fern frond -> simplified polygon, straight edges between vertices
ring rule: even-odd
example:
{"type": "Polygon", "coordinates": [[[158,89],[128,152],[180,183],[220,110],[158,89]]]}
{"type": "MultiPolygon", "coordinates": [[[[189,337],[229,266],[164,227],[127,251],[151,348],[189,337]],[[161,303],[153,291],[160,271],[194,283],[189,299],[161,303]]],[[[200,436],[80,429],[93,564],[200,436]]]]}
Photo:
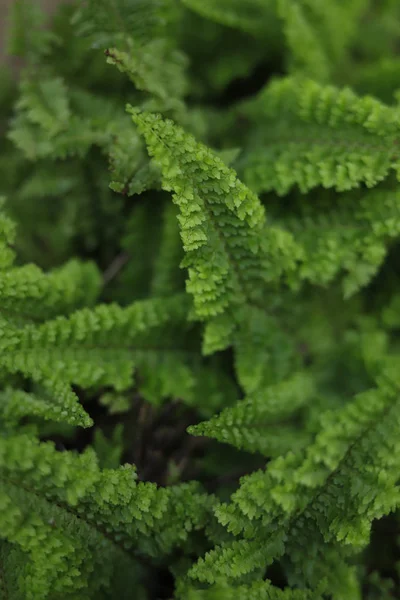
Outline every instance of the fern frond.
{"type": "Polygon", "coordinates": [[[293,2],[293,0],[278,0],[278,13],[281,17],[283,22],[283,28],[286,41],[289,50],[288,55],[289,69],[298,72],[309,77],[324,81],[328,79],[331,65],[324,46],[324,40],[319,37],[319,32],[310,21],[307,4],[312,6],[316,2],[312,3],[293,2]]]}
{"type": "Polygon", "coordinates": [[[85,304],[90,306],[97,298],[100,288],[101,280],[97,267],[92,263],[81,263],[73,260],[47,274],[33,264],[13,268],[0,271],[0,303],[1,311],[12,319],[29,321],[42,320],[56,315],[70,312],[85,304]]]}
{"type": "MultiPolygon", "coordinates": [[[[244,369],[237,369],[240,382],[248,394],[251,390],[248,383],[269,384],[268,378],[271,368],[272,383],[287,375],[286,368],[290,361],[282,361],[276,372],[271,366],[270,347],[265,348],[265,338],[271,338],[272,328],[280,341],[284,339],[284,345],[275,344],[276,348],[282,347],[283,355],[287,350],[287,341],[276,318],[268,315],[269,303],[265,301],[267,284],[276,282],[295,267],[299,249],[290,234],[277,226],[266,227],[264,209],[258,198],[236,178],[236,173],[225,165],[218,156],[170,121],[151,114],[133,112],[133,118],[146,140],[149,153],[161,168],[164,189],[173,192],[173,201],[181,210],[178,217],[185,256],[181,264],[188,268],[187,290],[193,295],[196,316],[203,320],[217,319],[219,324],[225,314],[229,315],[232,325],[226,319],[228,334],[219,326],[212,331],[212,349],[223,349],[231,340],[239,356],[243,356],[247,363],[244,369]],[[259,356],[248,363],[249,350],[260,346],[259,356]],[[265,373],[264,379],[256,378],[254,370],[265,373]],[[248,366],[252,372],[247,374],[247,382],[242,375],[248,366]]],[[[210,350],[210,323],[206,328],[205,351],[210,350]]]]}
{"type": "Polygon", "coordinates": [[[259,471],[242,479],[242,485],[232,498],[232,504],[223,505],[216,510],[219,520],[233,533],[243,532],[244,538],[212,551],[192,569],[191,576],[213,584],[219,577],[233,579],[271,561],[286,552],[293,567],[293,579],[316,589],[323,579],[334,597],[358,597],[355,572],[345,566],[344,557],[359,551],[368,543],[372,520],[388,513],[398,506],[400,497],[397,485],[399,407],[397,385],[393,383],[393,373],[388,372],[380,381],[380,387],[361,394],[338,412],[328,413],[322,417],[322,428],[314,443],[307,448],[304,457],[290,453],[271,462],[265,472],[259,471]],[[313,559],[311,563],[304,553],[305,546],[312,548],[313,559]],[[341,497],[339,517],[336,503],[341,497]],[[341,571],[343,578],[340,582],[336,579],[341,571]],[[246,556],[245,562],[238,557],[246,556]]]}
{"type": "Polygon", "coordinates": [[[393,170],[398,176],[399,158],[397,149],[399,130],[399,109],[388,107],[372,97],[358,97],[348,88],[339,89],[296,78],[289,78],[271,83],[243,110],[257,125],[247,139],[246,148],[236,166],[246,182],[256,193],[274,190],[280,195],[285,195],[296,184],[304,194],[317,185],[342,191],[358,187],[362,184],[372,187],[387,178],[393,170]]]}
{"type": "Polygon", "coordinates": [[[36,125],[32,124],[24,114],[20,114],[15,117],[12,127],[9,132],[8,137],[23,154],[30,160],[36,160],[46,158],[59,159],[65,159],[72,156],[85,157],[92,146],[96,145],[102,146],[110,139],[103,131],[93,128],[90,122],[81,119],[75,116],[70,119],[67,130],[60,130],[59,134],[53,139],[49,139],[48,133],[36,125]]]}
{"type": "Polygon", "coordinates": [[[194,435],[211,437],[223,442],[251,452],[258,452],[268,457],[284,454],[288,451],[303,447],[310,440],[307,432],[292,418],[306,403],[310,402],[313,394],[313,387],[311,378],[303,373],[299,373],[288,380],[275,386],[271,386],[227,408],[210,420],[188,428],[188,432],[194,435]]]}
{"type": "Polygon", "coordinates": [[[50,597],[76,598],[76,594],[88,599],[111,584],[121,562],[124,569],[124,578],[133,584],[137,575],[137,559],[143,560],[143,556],[157,556],[185,544],[196,531],[204,526],[213,502],[199,491],[196,485],[187,484],[160,490],[152,483],[137,483],[134,469],[130,465],[116,470],[100,470],[93,452],[88,450],[81,454],[56,452],[52,443],[41,443],[26,434],[0,438],[0,475],[2,480],[0,528],[1,536],[27,553],[29,575],[20,582],[25,598],[50,597]]]}
{"type": "Polygon", "coordinates": [[[191,371],[180,359],[186,355],[185,349],[177,350],[171,338],[177,326],[184,323],[187,307],[186,298],[176,297],[172,299],[140,301],[124,309],[115,305],[100,305],[93,309],[82,309],[67,317],[60,316],[39,325],[27,325],[22,328],[6,328],[1,345],[6,351],[0,359],[1,367],[11,372],[20,372],[35,379],[59,378],[63,381],[86,387],[97,385],[110,385],[119,391],[132,386],[133,365],[139,366],[144,373],[157,374],[152,387],[158,385],[160,397],[171,394],[173,388],[177,397],[185,397],[192,383],[191,371]],[[179,368],[180,378],[175,379],[174,372],[179,368]],[[160,342],[161,331],[164,335],[160,342]]]}
{"type": "Polygon", "coordinates": [[[15,427],[22,418],[31,416],[40,418],[46,420],[51,420],[57,422],[62,422],[74,425],[90,426],[93,423],[86,413],[80,405],[77,397],[68,390],[63,393],[59,385],[52,386],[48,383],[44,385],[44,390],[48,389],[47,398],[45,394],[41,396],[23,391],[9,388],[0,393],[0,421],[3,421],[7,427],[15,427]]]}
{"type": "Polygon", "coordinates": [[[258,234],[264,222],[264,210],[256,196],[236,179],[234,171],[225,166],[223,162],[207,148],[169,120],[163,120],[158,116],[146,113],[132,113],[134,120],[146,140],[149,153],[161,167],[163,178],[163,188],[174,192],[173,200],[179,206],[180,212],[179,220],[183,244],[186,255],[183,263],[189,271],[188,291],[193,294],[197,314],[203,318],[224,312],[233,303],[237,303],[247,296],[251,296],[258,265],[257,251],[260,245],[258,234]]]}
{"type": "Polygon", "coordinates": [[[46,71],[41,71],[41,77],[29,71],[23,77],[20,85],[21,93],[15,107],[15,116],[12,121],[8,136],[30,161],[46,158],[53,160],[76,156],[83,158],[95,144],[109,154],[118,138],[125,140],[129,132],[129,120],[120,107],[112,102],[107,102],[89,91],[84,91],[76,88],[68,89],[64,80],[59,77],[53,77],[46,71]]]}
{"type": "Polygon", "coordinates": [[[346,298],[354,294],[369,283],[383,264],[388,251],[400,234],[399,222],[400,208],[400,199],[397,189],[390,188],[378,188],[371,190],[364,190],[336,196],[320,193],[312,205],[312,212],[309,202],[300,201],[300,210],[298,216],[282,220],[282,225],[286,226],[293,236],[296,242],[303,250],[303,255],[298,262],[298,271],[292,275],[294,279],[299,277],[317,285],[326,285],[334,280],[342,273],[342,289],[346,298]]]}

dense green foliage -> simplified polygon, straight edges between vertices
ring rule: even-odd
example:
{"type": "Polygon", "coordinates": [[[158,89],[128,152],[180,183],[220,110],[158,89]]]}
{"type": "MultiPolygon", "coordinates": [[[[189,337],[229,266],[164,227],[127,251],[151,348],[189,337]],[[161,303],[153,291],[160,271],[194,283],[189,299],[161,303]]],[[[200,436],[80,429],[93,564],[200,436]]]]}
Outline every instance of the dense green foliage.
{"type": "Polygon", "coordinates": [[[20,58],[21,72],[1,72],[0,212],[0,600],[386,600],[400,597],[400,273],[397,265],[400,254],[400,2],[394,0],[76,0],[61,6],[48,23],[34,0],[14,0],[9,22],[8,51],[20,58]]]}

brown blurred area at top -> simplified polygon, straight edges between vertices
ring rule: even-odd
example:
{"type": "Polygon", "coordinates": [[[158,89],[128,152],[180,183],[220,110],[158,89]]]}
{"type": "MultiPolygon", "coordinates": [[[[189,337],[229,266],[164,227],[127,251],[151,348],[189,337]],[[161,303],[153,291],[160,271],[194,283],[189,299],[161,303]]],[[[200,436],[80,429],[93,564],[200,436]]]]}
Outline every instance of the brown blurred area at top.
{"type": "MultiPolygon", "coordinates": [[[[4,63],[6,61],[12,64],[17,64],[14,59],[6,56],[5,48],[7,37],[8,16],[11,7],[15,2],[17,0],[0,0],[0,63],[4,63]]],[[[66,0],[34,0],[34,2],[38,4],[50,15],[58,5],[66,0]]]]}

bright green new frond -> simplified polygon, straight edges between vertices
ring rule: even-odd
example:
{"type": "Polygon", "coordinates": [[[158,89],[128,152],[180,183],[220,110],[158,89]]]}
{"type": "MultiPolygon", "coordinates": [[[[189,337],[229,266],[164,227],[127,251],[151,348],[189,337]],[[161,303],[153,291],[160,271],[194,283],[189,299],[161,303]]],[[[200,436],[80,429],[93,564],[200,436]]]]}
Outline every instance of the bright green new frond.
{"type": "Polygon", "coordinates": [[[256,192],[275,190],[279,195],[285,194],[296,184],[304,194],[317,185],[342,191],[358,187],[362,184],[372,187],[387,177],[393,169],[398,174],[399,160],[397,148],[399,132],[400,114],[397,108],[389,108],[373,97],[359,97],[348,88],[338,89],[331,86],[323,86],[307,80],[289,78],[271,83],[260,93],[258,97],[240,110],[257,124],[247,138],[246,147],[236,167],[246,183],[256,192]]]}
{"type": "Polygon", "coordinates": [[[212,437],[221,442],[227,443],[251,452],[259,452],[268,457],[281,455],[290,450],[295,451],[305,445],[310,439],[306,432],[293,417],[299,414],[300,409],[307,403],[311,401],[314,391],[312,381],[305,373],[299,373],[287,381],[267,388],[227,408],[210,420],[188,428],[190,434],[212,437]]]}
{"type": "Polygon", "coordinates": [[[381,387],[361,394],[352,402],[337,412],[326,413],[321,420],[322,428],[314,443],[309,445],[303,456],[290,453],[271,462],[265,472],[259,471],[242,479],[242,484],[232,497],[232,503],[217,508],[216,513],[221,523],[227,526],[230,531],[237,534],[241,531],[247,540],[233,542],[211,552],[191,570],[192,577],[212,583],[220,577],[235,578],[253,570],[259,565],[240,561],[240,571],[237,566],[244,547],[256,558],[259,552],[266,564],[282,554],[285,548],[297,577],[302,584],[317,587],[323,573],[329,590],[335,598],[341,598],[340,591],[347,590],[346,598],[350,598],[348,590],[355,589],[354,573],[348,572],[348,581],[336,581],[337,570],[346,569],[342,559],[347,555],[358,551],[368,543],[372,520],[388,513],[398,506],[400,499],[399,491],[396,486],[398,469],[398,430],[399,414],[398,389],[392,382],[392,377],[390,373],[379,381],[381,387]],[[311,545],[318,559],[310,563],[303,549],[311,545]],[[324,569],[325,559],[332,572],[324,569]]]}
{"type": "Polygon", "coordinates": [[[168,120],[163,120],[158,116],[146,113],[133,113],[133,118],[145,138],[150,155],[154,157],[162,171],[164,189],[173,191],[173,198],[180,210],[179,220],[183,244],[186,255],[183,264],[189,269],[188,291],[193,295],[197,314],[204,318],[222,313],[230,306],[252,295],[254,280],[259,278],[258,269],[259,261],[257,254],[260,244],[259,232],[264,222],[264,210],[257,197],[236,179],[235,172],[227,166],[206,147],[168,120]]]}

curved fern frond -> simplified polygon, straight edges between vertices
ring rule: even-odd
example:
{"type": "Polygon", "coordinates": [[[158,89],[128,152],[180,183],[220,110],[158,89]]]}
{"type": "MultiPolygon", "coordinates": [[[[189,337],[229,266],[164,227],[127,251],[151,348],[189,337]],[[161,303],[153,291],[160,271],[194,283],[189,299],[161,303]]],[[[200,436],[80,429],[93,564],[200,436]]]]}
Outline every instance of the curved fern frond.
{"type": "Polygon", "coordinates": [[[164,189],[174,191],[173,199],[180,209],[179,221],[184,249],[186,254],[183,264],[189,269],[188,291],[193,294],[197,314],[203,318],[223,313],[232,303],[238,303],[254,293],[254,282],[259,278],[258,269],[259,260],[257,255],[260,245],[259,233],[264,223],[264,210],[257,197],[238,181],[233,170],[229,168],[205,146],[168,120],[152,114],[133,112],[132,118],[145,138],[149,153],[161,167],[164,189]]]}

